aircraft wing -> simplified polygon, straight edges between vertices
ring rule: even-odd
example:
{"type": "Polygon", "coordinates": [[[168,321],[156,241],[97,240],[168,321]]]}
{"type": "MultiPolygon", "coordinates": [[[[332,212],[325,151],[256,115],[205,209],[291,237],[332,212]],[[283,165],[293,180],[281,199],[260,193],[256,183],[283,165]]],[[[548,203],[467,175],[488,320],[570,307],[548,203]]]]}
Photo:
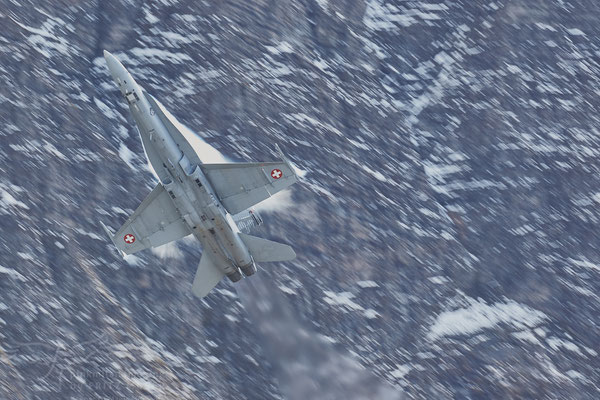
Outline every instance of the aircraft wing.
{"type": "Polygon", "coordinates": [[[277,193],[298,181],[296,174],[288,161],[284,160],[279,162],[247,163],[213,164],[202,164],[201,167],[224,206],[232,215],[247,209],[277,193]]]}
{"type": "Polygon", "coordinates": [[[184,237],[192,233],[181,217],[164,187],[159,183],[123,225],[116,234],[112,234],[108,229],[104,227],[117,249],[125,254],[132,254],[147,248],[159,246],[184,237]]]}

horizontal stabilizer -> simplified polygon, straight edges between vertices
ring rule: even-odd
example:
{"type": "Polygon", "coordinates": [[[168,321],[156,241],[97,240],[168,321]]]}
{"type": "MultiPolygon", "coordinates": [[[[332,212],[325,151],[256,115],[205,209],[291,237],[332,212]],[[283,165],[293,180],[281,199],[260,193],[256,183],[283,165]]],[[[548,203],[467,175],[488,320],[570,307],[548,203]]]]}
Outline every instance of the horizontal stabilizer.
{"type": "Polygon", "coordinates": [[[209,249],[205,247],[192,285],[192,292],[197,296],[201,298],[205,297],[221,280],[226,275],[219,267],[215,261],[209,249]]]}
{"type": "Polygon", "coordinates": [[[247,247],[255,262],[271,262],[288,261],[293,259],[296,257],[296,253],[291,246],[266,239],[239,232],[240,237],[247,247]]]}

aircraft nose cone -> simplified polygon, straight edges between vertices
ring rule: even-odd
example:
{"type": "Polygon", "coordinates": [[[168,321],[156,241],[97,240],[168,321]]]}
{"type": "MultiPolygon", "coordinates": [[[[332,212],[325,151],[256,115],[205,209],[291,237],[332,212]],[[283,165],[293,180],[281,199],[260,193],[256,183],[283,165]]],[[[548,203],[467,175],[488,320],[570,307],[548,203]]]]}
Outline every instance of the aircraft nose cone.
{"type": "Polygon", "coordinates": [[[120,65],[120,63],[116,57],[106,50],[104,50],[104,57],[108,66],[112,69],[114,67],[118,65],[120,65]]]}
{"type": "Polygon", "coordinates": [[[120,81],[126,80],[128,76],[128,72],[118,59],[108,51],[104,50],[104,57],[106,61],[107,66],[111,74],[118,84],[120,84],[119,80],[120,81]]]}

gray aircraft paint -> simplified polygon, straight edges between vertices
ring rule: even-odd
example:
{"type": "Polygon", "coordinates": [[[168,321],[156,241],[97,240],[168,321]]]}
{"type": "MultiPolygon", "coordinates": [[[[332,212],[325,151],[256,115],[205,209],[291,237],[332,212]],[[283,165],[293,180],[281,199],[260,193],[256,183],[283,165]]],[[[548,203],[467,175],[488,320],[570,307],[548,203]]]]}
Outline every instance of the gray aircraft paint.
{"type": "Polygon", "coordinates": [[[192,234],[199,240],[203,248],[203,254],[192,287],[193,293],[203,298],[226,274],[233,282],[240,280],[243,272],[247,277],[256,271],[255,261],[285,261],[295,258],[294,250],[287,245],[252,236],[242,232],[235,221],[252,221],[244,224],[244,231],[262,222],[261,218],[253,215],[249,208],[294,183],[298,180],[293,168],[278,148],[282,162],[203,164],[176,124],[167,116],[154,98],[142,89],[116,57],[105,50],[104,55],[111,74],[126,101],[137,125],[146,155],[160,181],[156,187],[115,234],[102,225],[121,254],[132,254],[147,248],[159,246],[192,234]]]}

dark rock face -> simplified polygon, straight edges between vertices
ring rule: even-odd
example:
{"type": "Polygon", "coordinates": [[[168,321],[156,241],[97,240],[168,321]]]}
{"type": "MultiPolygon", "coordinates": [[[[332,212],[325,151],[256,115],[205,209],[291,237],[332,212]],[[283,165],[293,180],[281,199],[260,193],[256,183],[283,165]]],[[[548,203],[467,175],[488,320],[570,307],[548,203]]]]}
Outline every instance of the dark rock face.
{"type": "Polygon", "coordinates": [[[600,379],[598,208],[600,201],[599,160],[599,3],[592,1],[353,1],[349,0],[174,2],[117,1],[40,3],[6,2],[0,9],[0,307],[0,398],[122,398],[293,399],[303,390],[315,398],[345,398],[406,396],[410,398],[534,398],[597,399],[600,379]],[[181,120],[226,155],[236,159],[265,160],[276,158],[272,145],[277,142],[306,173],[303,184],[267,203],[274,210],[260,235],[292,242],[299,256],[293,263],[264,265],[256,282],[288,311],[270,314],[253,302],[247,281],[240,290],[226,281],[202,302],[188,291],[201,250],[190,241],[121,261],[100,232],[99,220],[117,227],[155,185],[126,106],[110,78],[101,55],[105,48],[117,55],[144,87],[181,120]],[[298,339],[308,355],[302,357],[278,336],[278,314],[298,319],[285,325],[316,339],[298,339]],[[308,373],[312,365],[325,368],[324,374],[308,373]],[[343,375],[348,369],[357,373],[352,383],[343,375]],[[294,372],[304,387],[292,385],[294,372]],[[356,361],[374,374],[359,372],[356,361]]]}

